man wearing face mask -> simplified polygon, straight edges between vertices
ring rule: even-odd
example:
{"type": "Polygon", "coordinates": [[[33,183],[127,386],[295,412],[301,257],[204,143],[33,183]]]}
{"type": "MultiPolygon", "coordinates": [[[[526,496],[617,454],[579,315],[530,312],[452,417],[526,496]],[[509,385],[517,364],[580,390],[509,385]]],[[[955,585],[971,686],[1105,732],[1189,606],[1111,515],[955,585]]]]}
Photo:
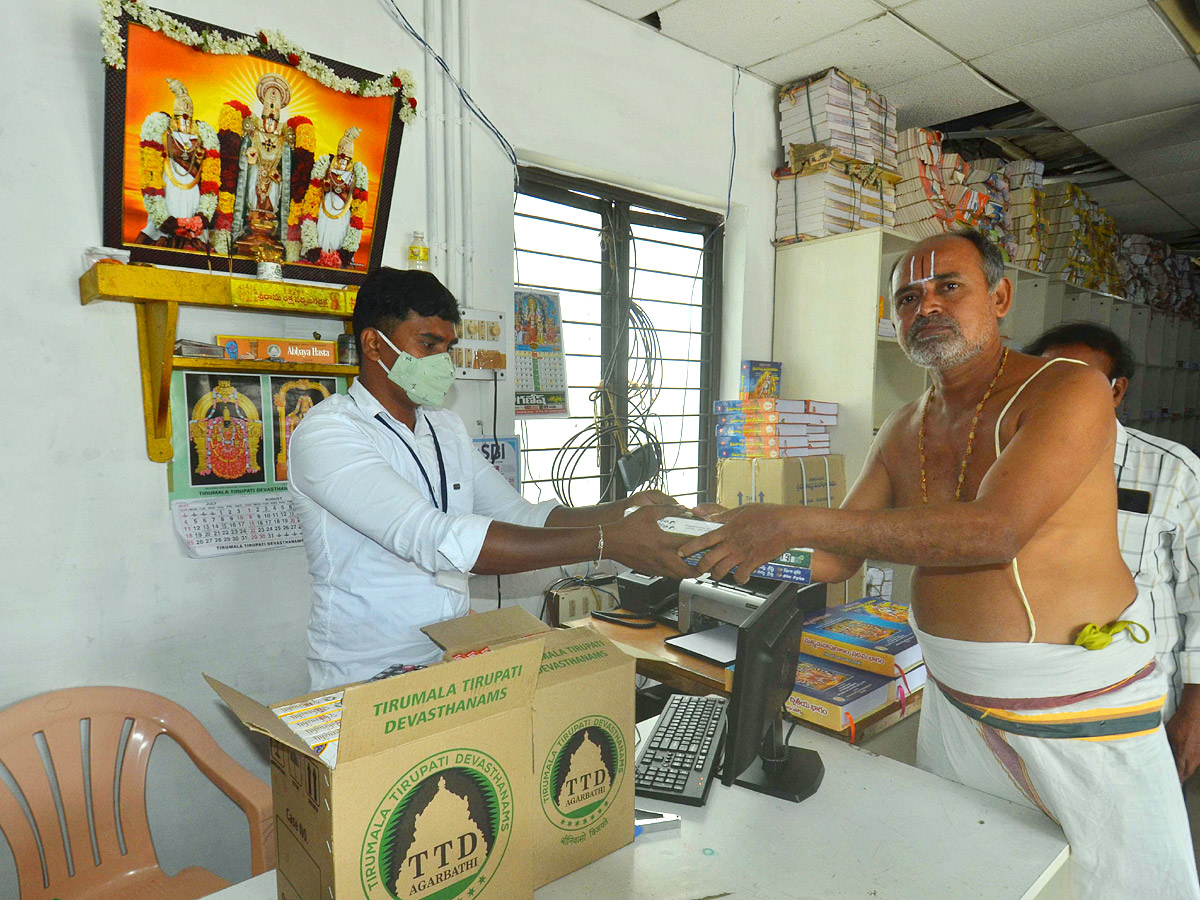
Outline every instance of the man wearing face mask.
{"type": "Polygon", "coordinates": [[[523,499],[476,450],[461,418],[441,406],[455,377],[449,355],[459,317],[457,300],[431,273],[382,268],[370,274],[358,291],[353,321],[360,359],[360,376],[345,395],[335,395],[316,405],[295,430],[289,448],[289,489],[301,526],[315,588],[308,632],[310,678],[314,691],[369,678],[396,664],[431,664],[441,653],[419,628],[468,613],[467,575],[497,575],[609,558],[644,571],[666,571],[683,578],[696,574],[675,552],[684,539],[662,533],[656,519],[679,509],[672,499],[657,491],[640,492],[623,501],[572,509],[551,501],[535,505],[523,499]],[[625,518],[625,509],[636,506],[650,507],[625,518]]]}

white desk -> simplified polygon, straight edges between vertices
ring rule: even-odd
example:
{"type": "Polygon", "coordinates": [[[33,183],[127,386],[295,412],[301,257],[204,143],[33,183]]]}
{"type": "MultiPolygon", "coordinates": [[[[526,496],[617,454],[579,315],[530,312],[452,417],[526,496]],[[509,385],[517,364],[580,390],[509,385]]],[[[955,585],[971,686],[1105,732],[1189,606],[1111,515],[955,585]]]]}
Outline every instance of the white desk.
{"type": "MultiPolygon", "coordinates": [[[[705,808],[638,800],[640,807],[677,813],[683,817],[681,830],[639,836],[633,844],[536,891],[536,900],[575,900],[604,897],[613,900],[681,900],[725,896],[738,900],[820,900],[873,897],[882,900],[942,898],[1034,898],[1056,874],[1055,887],[1060,888],[1069,850],[1061,830],[1045,816],[799,727],[791,743],[819,750],[827,771],[816,795],[796,805],[738,788],[714,784],[705,808]]],[[[275,900],[273,871],[213,895],[214,900],[275,900]]]]}

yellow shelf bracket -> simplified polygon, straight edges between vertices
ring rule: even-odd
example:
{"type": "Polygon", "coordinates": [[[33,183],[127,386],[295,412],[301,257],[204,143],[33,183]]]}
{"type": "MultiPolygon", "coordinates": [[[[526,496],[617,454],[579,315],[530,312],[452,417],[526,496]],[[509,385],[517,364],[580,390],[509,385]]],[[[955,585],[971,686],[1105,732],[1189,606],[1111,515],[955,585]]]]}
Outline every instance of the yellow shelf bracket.
{"type": "Polygon", "coordinates": [[[135,303],[148,457],[154,462],[168,462],[173,456],[169,399],[178,314],[178,304],[174,302],[151,301],[135,303]]]}

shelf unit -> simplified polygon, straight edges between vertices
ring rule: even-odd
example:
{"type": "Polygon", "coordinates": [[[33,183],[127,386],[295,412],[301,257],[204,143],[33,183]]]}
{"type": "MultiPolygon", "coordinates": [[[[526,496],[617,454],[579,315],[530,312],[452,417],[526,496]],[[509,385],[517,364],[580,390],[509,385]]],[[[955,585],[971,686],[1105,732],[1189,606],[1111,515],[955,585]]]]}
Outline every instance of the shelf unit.
{"type": "MultiPolygon", "coordinates": [[[[784,364],[780,396],[838,401],[840,422],[831,432],[831,451],[845,456],[847,480],[852,484],[863,465],[875,433],[892,412],[921,395],[928,383],[925,371],[909,362],[895,339],[878,336],[878,309],[887,289],[892,265],[919,240],[888,228],[872,228],[785,246],[777,249],[773,357],[784,364]]],[[[1064,321],[1081,320],[1107,325],[1130,342],[1140,366],[1119,415],[1127,424],[1195,447],[1200,441],[1200,330],[1196,323],[1103,293],[1074,286],[1052,276],[1017,266],[1005,267],[1014,291],[1013,307],[1000,326],[1005,343],[1020,349],[1047,328],[1064,321]]],[[[908,600],[908,567],[888,565],[896,570],[893,590],[897,599],[908,600]]]]}
{"type": "Polygon", "coordinates": [[[104,300],[128,302],[135,306],[148,458],[156,462],[168,462],[173,456],[169,402],[172,371],[183,368],[200,371],[340,376],[352,379],[358,372],[358,366],[184,357],[173,355],[180,305],[263,313],[267,312],[342,320],[349,334],[356,289],[264,281],[204,272],[184,271],[98,261],[80,277],[81,304],[104,300]]]}

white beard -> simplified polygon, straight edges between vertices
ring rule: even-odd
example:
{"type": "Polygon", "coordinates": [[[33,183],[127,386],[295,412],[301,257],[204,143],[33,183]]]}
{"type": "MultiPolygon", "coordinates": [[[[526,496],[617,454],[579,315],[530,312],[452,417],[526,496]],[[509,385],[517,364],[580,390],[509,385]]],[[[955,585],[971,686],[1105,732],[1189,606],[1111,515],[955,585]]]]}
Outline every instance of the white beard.
{"type": "Polygon", "coordinates": [[[982,338],[974,342],[968,340],[956,329],[953,333],[945,333],[915,340],[909,339],[906,343],[907,354],[912,362],[921,367],[944,371],[954,368],[972,359],[982,351],[987,342],[982,338]]]}

